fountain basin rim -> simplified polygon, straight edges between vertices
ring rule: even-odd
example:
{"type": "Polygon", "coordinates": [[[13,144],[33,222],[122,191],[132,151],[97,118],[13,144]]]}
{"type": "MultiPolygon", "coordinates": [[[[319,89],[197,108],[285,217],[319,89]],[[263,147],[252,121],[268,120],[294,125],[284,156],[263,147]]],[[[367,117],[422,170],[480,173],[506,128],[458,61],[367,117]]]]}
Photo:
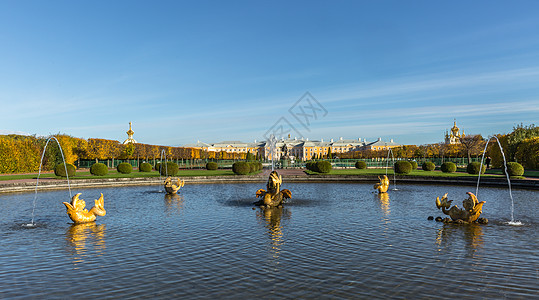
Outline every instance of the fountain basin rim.
{"type": "MultiPolygon", "coordinates": [[[[150,185],[162,185],[162,180],[155,178],[150,178],[140,177],[138,178],[106,178],[78,179],[74,180],[70,183],[71,187],[85,188],[90,187],[108,187],[127,186],[150,185]]],[[[378,182],[378,177],[373,175],[369,176],[353,175],[340,175],[336,176],[326,175],[289,175],[282,178],[288,183],[369,183],[378,182]]],[[[268,179],[261,175],[253,175],[251,176],[205,176],[179,177],[187,184],[217,184],[240,183],[263,183],[268,179]]],[[[406,184],[431,184],[475,186],[476,182],[476,177],[428,177],[416,176],[412,177],[404,176],[397,177],[399,183],[406,184]]],[[[35,181],[17,180],[11,180],[4,182],[0,181],[0,193],[29,192],[34,191],[35,187],[35,181]]],[[[533,179],[518,179],[510,182],[514,188],[535,190],[539,190],[539,180],[533,179]]],[[[63,179],[53,180],[40,181],[39,190],[65,189],[69,187],[63,179]]],[[[507,183],[504,178],[482,178],[481,186],[490,187],[506,187],[507,183]]]]}

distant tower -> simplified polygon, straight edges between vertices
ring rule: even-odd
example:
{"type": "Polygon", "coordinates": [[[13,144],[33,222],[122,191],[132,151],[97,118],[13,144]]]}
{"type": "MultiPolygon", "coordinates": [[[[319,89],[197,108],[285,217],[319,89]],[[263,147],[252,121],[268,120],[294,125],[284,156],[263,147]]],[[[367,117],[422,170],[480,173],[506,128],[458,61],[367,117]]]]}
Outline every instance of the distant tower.
{"type": "Polygon", "coordinates": [[[445,138],[445,144],[458,144],[460,143],[460,139],[465,137],[464,131],[460,132],[460,130],[457,126],[456,124],[456,120],[455,119],[454,124],[449,133],[446,129],[445,138]]]}
{"type": "Polygon", "coordinates": [[[123,143],[123,144],[136,143],[137,143],[136,140],[133,139],[134,132],[131,127],[132,127],[132,122],[129,122],[129,130],[125,133],[127,133],[128,137],[123,143]]]}

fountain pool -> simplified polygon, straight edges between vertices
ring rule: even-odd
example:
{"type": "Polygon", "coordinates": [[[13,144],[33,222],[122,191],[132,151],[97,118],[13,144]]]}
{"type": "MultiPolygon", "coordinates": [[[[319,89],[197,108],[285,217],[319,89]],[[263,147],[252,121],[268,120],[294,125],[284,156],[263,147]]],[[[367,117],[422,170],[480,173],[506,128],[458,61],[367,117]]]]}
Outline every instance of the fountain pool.
{"type": "Polygon", "coordinates": [[[426,217],[442,215],[434,204],[435,197],[446,193],[459,204],[472,187],[425,185],[400,185],[398,191],[388,191],[387,197],[375,193],[371,184],[318,183],[306,184],[285,183],[282,187],[292,190],[293,198],[281,209],[262,210],[252,205],[260,184],[209,184],[184,186],[179,195],[165,195],[156,191],[154,186],[90,189],[78,189],[87,200],[97,199],[103,192],[107,214],[93,223],[73,225],[66,215],[62,201],[69,201],[67,191],[39,191],[33,228],[23,227],[31,215],[34,193],[0,195],[0,237],[1,243],[0,298],[12,299],[41,298],[180,298],[199,299],[232,298],[334,298],[431,298],[435,297],[524,298],[538,297],[539,273],[538,193],[534,191],[513,190],[515,220],[522,222],[521,226],[506,225],[511,219],[511,201],[507,195],[507,189],[481,188],[480,200],[486,200],[482,216],[490,219],[487,225],[458,225],[429,221],[426,217]]]}

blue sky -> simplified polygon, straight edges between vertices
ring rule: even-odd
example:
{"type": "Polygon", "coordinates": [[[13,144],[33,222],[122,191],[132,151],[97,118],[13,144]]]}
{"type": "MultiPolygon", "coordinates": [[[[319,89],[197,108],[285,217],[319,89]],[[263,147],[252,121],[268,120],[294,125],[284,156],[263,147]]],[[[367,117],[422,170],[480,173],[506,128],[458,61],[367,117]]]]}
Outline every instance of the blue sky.
{"type": "Polygon", "coordinates": [[[394,140],[402,144],[421,144],[442,142],[444,131],[453,125],[453,119],[466,133],[488,135],[510,132],[515,124],[539,124],[539,1],[126,1],[5,1],[0,1],[0,134],[17,133],[44,135],[63,133],[82,138],[103,138],[124,141],[131,120],[137,142],[176,146],[200,141],[215,142],[226,140],[259,141],[277,121],[287,120],[293,136],[300,135],[310,139],[351,138],[394,140]],[[327,113],[310,118],[306,127],[289,112],[307,91],[327,113]]]}

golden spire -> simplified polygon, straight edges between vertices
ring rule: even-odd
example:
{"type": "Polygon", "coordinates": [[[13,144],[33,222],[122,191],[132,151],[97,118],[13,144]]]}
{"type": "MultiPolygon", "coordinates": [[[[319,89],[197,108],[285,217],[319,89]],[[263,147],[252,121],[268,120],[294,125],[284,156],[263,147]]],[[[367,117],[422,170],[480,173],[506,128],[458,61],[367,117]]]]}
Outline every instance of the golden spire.
{"type": "Polygon", "coordinates": [[[132,122],[129,122],[129,130],[125,133],[127,133],[128,137],[132,138],[132,137],[134,133],[134,131],[132,129],[132,122]]]}
{"type": "Polygon", "coordinates": [[[456,124],[456,119],[454,122],[454,125],[451,130],[453,133],[458,133],[460,129],[458,128],[456,124]]]}

